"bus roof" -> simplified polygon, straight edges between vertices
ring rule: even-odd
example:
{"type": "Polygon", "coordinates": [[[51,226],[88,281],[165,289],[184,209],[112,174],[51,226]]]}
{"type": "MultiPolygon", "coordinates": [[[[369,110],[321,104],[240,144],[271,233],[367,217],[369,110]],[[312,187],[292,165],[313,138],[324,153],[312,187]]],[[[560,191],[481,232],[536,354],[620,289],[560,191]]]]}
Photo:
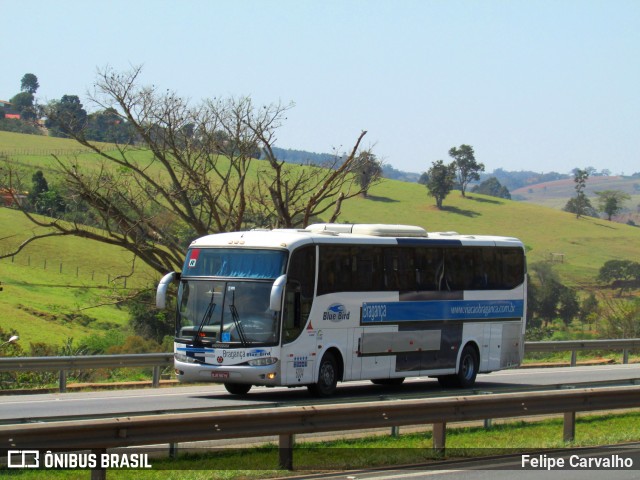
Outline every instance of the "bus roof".
{"type": "Polygon", "coordinates": [[[189,248],[224,247],[267,248],[292,249],[302,245],[311,243],[326,244],[351,244],[355,243],[389,245],[401,244],[414,245],[422,244],[426,245],[433,244],[492,246],[496,245],[507,246],[523,247],[522,242],[516,238],[510,237],[482,235],[461,235],[455,232],[428,232],[421,227],[404,225],[370,224],[329,224],[313,224],[305,229],[257,229],[246,231],[223,233],[204,236],[193,241],[189,248]]]}

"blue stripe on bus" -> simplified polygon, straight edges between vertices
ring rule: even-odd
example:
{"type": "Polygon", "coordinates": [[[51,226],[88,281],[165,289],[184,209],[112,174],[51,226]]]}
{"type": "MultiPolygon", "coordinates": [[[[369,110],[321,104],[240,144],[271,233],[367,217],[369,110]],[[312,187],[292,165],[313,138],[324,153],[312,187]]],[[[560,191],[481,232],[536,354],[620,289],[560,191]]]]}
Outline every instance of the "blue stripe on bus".
{"type": "Polygon", "coordinates": [[[524,300],[444,300],[438,301],[381,302],[367,302],[362,305],[362,324],[413,321],[453,320],[480,319],[502,319],[522,317],[524,310],[524,300]]]}

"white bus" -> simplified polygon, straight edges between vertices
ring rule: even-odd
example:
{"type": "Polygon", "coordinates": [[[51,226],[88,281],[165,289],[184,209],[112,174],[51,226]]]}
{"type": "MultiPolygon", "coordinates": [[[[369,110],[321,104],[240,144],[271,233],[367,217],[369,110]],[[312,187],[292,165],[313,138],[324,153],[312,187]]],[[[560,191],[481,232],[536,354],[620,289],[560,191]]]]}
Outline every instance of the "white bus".
{"type": "Polygon", "coordinates": [[[181,274],[167,273],[158,286],[157,305],[164,308],[167,287],[179,277],[175,346],[175,370],[179,382],[222,382],[231,394],[246,394],[252,386],[307,386],[312,394],[323,396],[332,395],[339,381],[369,380],[377,384],[399,384],[408,376],[435,376],[443,386],[472,387],[478,372],[489,372],[519,365],[523,356],[526,301],[526,267],[524,245],[515,238],[427,232],[418,226],[363,224],[317,224],[301,230],[277,229],[216,234],[199,238],[190,245],[181,274]]]}

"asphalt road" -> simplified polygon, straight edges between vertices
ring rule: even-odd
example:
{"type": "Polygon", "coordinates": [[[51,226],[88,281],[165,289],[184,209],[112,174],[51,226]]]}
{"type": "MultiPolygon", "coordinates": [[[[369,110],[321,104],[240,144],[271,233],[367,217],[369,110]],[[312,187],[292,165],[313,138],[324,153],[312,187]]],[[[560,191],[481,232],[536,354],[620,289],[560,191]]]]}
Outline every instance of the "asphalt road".
{"type": "MultiPolygon", "coordinates": [[[[45,418],[68,417],[119,416],[174,412],[197,409],[203,410],[241,408],[252,408],[311,404],[320,402],[309,396],[306,389],[270,388],[254,387],[246,397],[239,397],[228,394],[222,385],[211,384],[203,386],[183,386],[170,388],[24,395],[0,395],[0,423],[13,423],[45,418]]],[[[541,388],[562,384],[579,384],[592,382],[613,381],[629,382],[635,380],[640,384],[640,365],[610,365],[604,366],[507,370],[479,376],[473,391],[443,390],[435,379],[409,379],[400,387],[376,386],[368,382],[353,382],[339,385],[338,392],[327,403],[364,401],[471,394],[475,392],[502,392],[527,388],[541,388]]]]}

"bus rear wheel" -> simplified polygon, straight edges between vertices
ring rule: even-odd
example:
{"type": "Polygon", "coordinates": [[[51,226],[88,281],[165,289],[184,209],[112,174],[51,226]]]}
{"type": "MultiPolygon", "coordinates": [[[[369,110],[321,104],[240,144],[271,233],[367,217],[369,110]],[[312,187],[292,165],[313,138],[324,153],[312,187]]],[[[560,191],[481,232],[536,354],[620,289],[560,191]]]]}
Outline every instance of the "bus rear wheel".
{"type": "Polygon", "coordinates": [[[319,369],[317,382],[308,386],[308,389],[311,394],[318,397],[326,397],[331,395],[336,392],[338,377],[338,365],[336,359],[331,353],[328,353],[323,356],[319,369]]]}
{"type": "Polygon", "coordinates": [[[465,388],[469,388],[474,385],[479,368],[479,359],[475,349],[472,346],[468,345],[464,347],[461,355],[459,368],[456,374],[437,377],[440,385],[444,387],[465,388]]]}
{"type": "Polygon", "coordinates": [[[236,395],[246,395],[249,391],[253,385],[248,384],[228,383],[224,384],[226,390],[230,393],[236,395]]]}

